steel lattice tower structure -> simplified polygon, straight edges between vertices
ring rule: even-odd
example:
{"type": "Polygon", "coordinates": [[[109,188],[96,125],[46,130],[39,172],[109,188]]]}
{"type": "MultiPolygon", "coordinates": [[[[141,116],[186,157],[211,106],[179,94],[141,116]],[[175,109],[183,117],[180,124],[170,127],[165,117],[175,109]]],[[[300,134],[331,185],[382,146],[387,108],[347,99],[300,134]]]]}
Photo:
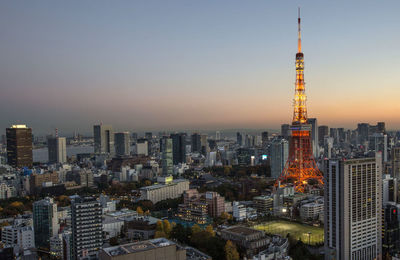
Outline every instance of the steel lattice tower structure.
{"type": "Polygon", "coordinates": [[[290,127],[289,150],[289,156],[284,169],[281,175],[278,179],[276,185],[287,184],[293,184],[297,192],[305,192],[310,185],[323,186],[323,177],[322,173],[317,166],[313,155],[311,139],[311,126],[307,122],[307,113],[305,87],[304,76],[304,56],[301,49],[300,10],[299,8],[298,21],[298,51],[296,55],[296,78],[295,87],[294,110],[292,124],[290,127]]]}

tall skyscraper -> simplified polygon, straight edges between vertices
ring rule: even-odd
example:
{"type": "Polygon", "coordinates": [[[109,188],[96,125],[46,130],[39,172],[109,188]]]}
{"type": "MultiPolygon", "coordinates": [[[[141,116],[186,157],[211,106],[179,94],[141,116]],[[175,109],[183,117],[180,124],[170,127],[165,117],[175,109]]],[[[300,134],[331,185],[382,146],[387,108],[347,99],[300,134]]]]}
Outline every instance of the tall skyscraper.
{"type": "Polygon", "coordinates": [[[369,124],[367,123],[359,123],[357,126],[358,140],[359,144],[364,144],[367,140],[368,142],[369,130],[369,124]]]}
{"type": "Polygon", "coordinates": [[[160,141],[161,162],[163,176],[167,176],[173,174],[173,147],[172,140],[171,138],[167,136],[163,136],[160,141]]]}
{"type": "Polygon", "coordinates": [[[368,148],[373,151],[382,153],[382,158],[383,162],[387,162],[388,145],[387,136],[386,134],[380,133],[375,133],[369,136],[369,138],[368,148]]]}
{"type": "Polygon", "coordinates": [[[268,140],[269,134],[267,131],[263,131],[265,132],[262,132],[261,136],[262,138],[262,146],[264,147],[268,144],[269,138],[268,140]]]}
{"type": "Polygon", "coordinates": [[[32,129],[27,127],[26,125],[12,125],[11,127],[6,129],[7,147],[7,156],[8,164],[14,167],[32,167],[33,162],[32,153],[32,129]]]}
{"type": "Polygon", "coordinates": [[[270,148],[270,159],[271,173],[271,177],[275,179],[279,177],[282,173],[284,169],[286,161],[287,161],[289,153],[289,144],[287,140],[281,137],[276,137],[272,140],[269,150],[270,148]]]}
{"type": "Polygon", "coordinates": [[[237,143],[240,147],[241,146],[243,145],[243,137],[242,133],[238,132],[236,133],[237,143]]]}
{"type": "Polygon", "coordinates": [[[195,133],[191,135],[191,149],[192,153],[196,153],[194,152],[200,153],[201,151],[201,135],[197,133],[195,133]]]}
{"type": "Polygon", "coordinates": [[[312,147],[312,140],[311,136],[312,128],[308,123],[304,77],[304,55],[301,49],[300,10],[299,8],[298,27],[298,51],[296,55],[296,78],[295,89],[294,110],[292,124],[290,128],[291,135],[289,141],[289,156],[284,170],[275,185],[281,184],[285,185],[289,183],[294,185],[296,192],[306,192],[309,188],[311,184],[314,186],[322,187],[323,183],[322,173],[318,168],[314,159],[312,147]]]}
{"type": "Polygon", "coordinates": [[[311,125],[311,132],[312,148],[314,157],[318,157],[319,155],[318,135],[318,126],[317,119],[315,118],[308,118],[307,122],[311,125]]]}
{"type": "Polygon", "coordinates": [[[50,248],[50,238],[58,234],[59,228],[58,220],[57,205],[52,198],[46,198],[42,200],[36,201],[33,205],[33,223],[35,235],[35,243],[37,247],[50,248]]]}
{"type": "Polygon", "coordinates": [[[115,133],[115,152],[117,156],[125,156],[130,155],[130,137],[129,132],[118,132],[120,133],[115,133]]]}
{"type": "Polygon", "coordinates": [[[209,146],[208,142],[207,138],[208,140],[208,135],[206,134],[201,134],[200,143],[201,141],[201,153],[206,156],[208,155],[210,149],[209,146]]]}
{"type": "Polygon", "coordinates": [[[396,147],[392,147],[391,151],[392,169],[392,176],[398,180],[399,182],[400,180],[400,146],[394,146],[396,147]]]}
{"type": "Polygon", "coordinates": [[[282,124],[281,127],[281,135],[287,140],[289,139],[290,131],[290,125],[288,124],[282,124]]]}
{"type": "Polygon", "coordinates": [[[72,199],[71,206],[71,216],[72,238],[72,243],[73,259],[79,259],[85,257],[94,257],[98,255],[98,251],[100,250],[103,243],[102,238],[102,208],[100,203],[95,197],[82,197],[76,196],[72,199]]]}
{"type": "Polygon", "coordinates": [[[173,144],[173,164],[176,165],[180,163],[186,163],[186,133],[174,133],[176,134],[171,134],[171,136],[173,144]]]}
{"type": "Polygon", "coordinates": [[[114,146],[114,136],[113,129],[111,125],[105,125],[102,124],[98,125],[94,125],[94,152],[98,154],[109,154],[113,157],[115,151],[114,146]]]}
{"type": "Polygon", "coordinates": [[[49,163],[66,163],[67,161],[66,146],[66,138],[64,137],[51,137],[49,138],[48,139],[48,159],[49,163]]]}
{"type": "Polygon", "coordinates": [[[381,230],[382,214],[382,165],[381,154],[377,153],[376,158],[344,159],[333,159],[325,161],[325,217],[324,225],[325,229],[325,259],[339,259],[344,260],[357,259],[370,260],[382,258],[382,234],[381,230]]]}
{"type": "Polygon", "coordinates": [[[319,146],[323,146],[324,144],[324,140],[325,136],[329,136],[329,127],[327,126],[319,126],[318,129],[318,140],[319,146]]]}

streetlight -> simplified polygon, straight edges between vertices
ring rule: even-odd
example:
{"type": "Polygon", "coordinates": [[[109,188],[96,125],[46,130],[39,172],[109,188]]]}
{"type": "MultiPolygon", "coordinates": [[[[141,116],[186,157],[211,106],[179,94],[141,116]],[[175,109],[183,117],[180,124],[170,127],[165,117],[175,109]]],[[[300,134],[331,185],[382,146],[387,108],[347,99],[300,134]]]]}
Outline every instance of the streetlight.
{"type": "Polygon", "coordinates": [[[310,239],[312,232],[308,232],[309,240],[309,245],[312,245],[310,243],[310,239]]]}

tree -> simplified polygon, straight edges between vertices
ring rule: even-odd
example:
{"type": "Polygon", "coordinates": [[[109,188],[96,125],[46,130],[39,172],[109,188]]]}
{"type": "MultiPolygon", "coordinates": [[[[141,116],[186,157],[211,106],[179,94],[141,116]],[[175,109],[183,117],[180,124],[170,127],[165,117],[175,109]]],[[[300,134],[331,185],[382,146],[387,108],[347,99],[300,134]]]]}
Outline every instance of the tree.
{"type": "Polygon", "coordinates": [[[156,224],[156,231],[163,231],[163,224],[161,220],[158,220],[156,224]]]}
{"type": "Polygon", "coordinates": [[[202,230],[199,225],[195,224],[192,226],[192,234],[195,234],[201,232],[202,230]]]}
{"type": "Polygon", "coordinates": [[[156,231],[155,234],[156,235],[153,237],[158,238],[162,237],[167,238],[167,237],[164,231],[156,231]]]}
{"type": "Polygon", "coordinates": [[[214,237],[215,235],[215,231],[213,229],[212,225],[208,225],[208,227],[207,225],[205,231],[210,234],[210,236],[214,237]]]}
{"type": "Polygon", "coordinates": [[[167,236],[168,238],[171,231],[171,225],[167,219],[164,219],[163,222],[163,230],[164,232],[167,236]]]}
{"type": "Polygon", "coordinates": [[[136,210],[138,214],[139,215],[143,215],[144,211],[143,213],[143,210],[139,205],[136,209],[136,210]]]}
{"type": "Polygon", "coordinates": [[[114,237],[110,238],[109,242],[111,246],[115,246],[119,244],[118,239],[118,237],[114,237]]]}
{"type": "Polygon", "coordinates": [[[187,243],[188,239],[185,227],[181,224],[177,224],[177,225],[173,227],[170,233],[170,238],[175,239],[182,243],[187,243]]]}
{"type": "Polygon", "coordinates": [[[229,240],[226,243],[225,248],[226,260],[239,260],[239,254],[237,250],[235,245],[229,240]]]}

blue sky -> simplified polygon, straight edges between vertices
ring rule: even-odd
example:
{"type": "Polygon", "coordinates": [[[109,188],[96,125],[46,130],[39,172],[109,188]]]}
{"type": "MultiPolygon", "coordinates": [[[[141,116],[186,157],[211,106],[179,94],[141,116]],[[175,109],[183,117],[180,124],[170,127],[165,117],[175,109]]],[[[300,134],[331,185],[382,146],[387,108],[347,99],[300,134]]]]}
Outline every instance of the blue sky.
{"type": "Polygon", "coordinates": [[[0,46],[0,122],[2,130],[14,123],[26,123],[37,132],[46,133],[57,127],[65,132],[80,131],[91,131],[92,125],[101,121],[112,125],[119,130],[174,129],[273,128],[291,121],[295,79],[294,60],[296,49],[297,7],[301,5],[303,45],[309,116],[318,118],[321,124],[354,128],[357,122],[386,121],[390,129],[400,128],[400,120],[396,112],[400,110],[398,76],[400,69],[400,26],[400,1],[304,1],[181,1],[1,1],[0,6],[0,32],[2,39],[0,46]]]}

